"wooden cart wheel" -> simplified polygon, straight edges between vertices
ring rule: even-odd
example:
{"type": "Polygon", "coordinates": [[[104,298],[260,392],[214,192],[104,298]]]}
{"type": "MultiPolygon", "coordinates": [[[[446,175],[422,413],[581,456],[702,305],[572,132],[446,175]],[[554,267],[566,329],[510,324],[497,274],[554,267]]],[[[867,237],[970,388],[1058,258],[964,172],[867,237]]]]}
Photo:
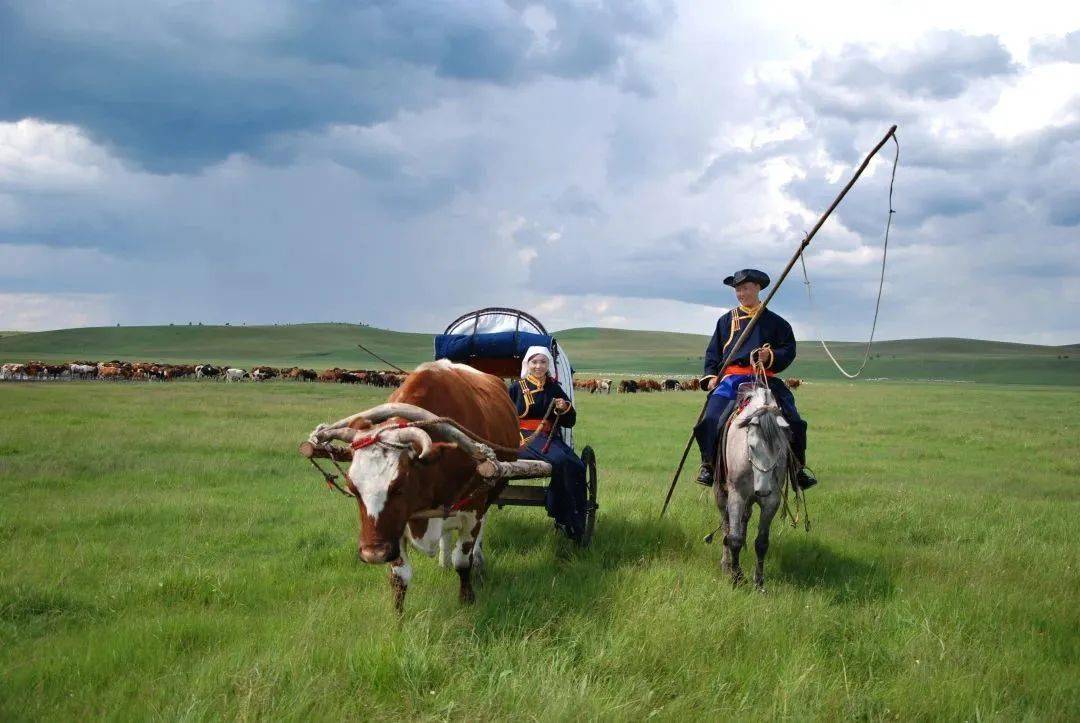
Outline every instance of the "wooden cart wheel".
{"type": "Polygon", "coordinates": [[[591,446],[587,446],[582,449],[581,458],[586,467],[586,502],[585,525],[583,533],[578,543],[581,548],[589,547],[594,532],[598,508],[597,499],[597,473],[595,453],[591,446]]]}

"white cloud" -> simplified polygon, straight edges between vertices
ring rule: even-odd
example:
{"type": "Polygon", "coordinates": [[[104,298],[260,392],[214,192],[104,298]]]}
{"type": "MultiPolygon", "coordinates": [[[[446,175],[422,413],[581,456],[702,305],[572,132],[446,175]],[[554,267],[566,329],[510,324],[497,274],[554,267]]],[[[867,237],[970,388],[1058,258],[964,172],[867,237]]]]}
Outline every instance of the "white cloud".
{"type": "Polygon", "coordinates": [[[1080,119],[1080,107],[1075,103],[1077,95],[1066,90],[1080,88],[1080,64],[1052,63],[1031,68],[1002,91],[995,104],[985,117],[986,127],[996,135],[1005,139],[1013,139],[1020,135],[1038,131],[1049,126],[1063,125],[1080,119]]]}
{"type": "Polygon", "coordinates": [[[12,191],[53,192],[87,188],[100,181],[108,175],[118,173],[122,166],[103,149],[94,143],[77,127],[45,122],[30,117],[14,122],[0,122],[0,188],[12,191]]]}
{"type": "Polygon", "coordinates": [[[109,294],[56,294],[0,293],[0,329],[10,330],[33,331],[61,328],[108,325],[115,317],[115,313],[111,307],[112,300],[109,294]]]}

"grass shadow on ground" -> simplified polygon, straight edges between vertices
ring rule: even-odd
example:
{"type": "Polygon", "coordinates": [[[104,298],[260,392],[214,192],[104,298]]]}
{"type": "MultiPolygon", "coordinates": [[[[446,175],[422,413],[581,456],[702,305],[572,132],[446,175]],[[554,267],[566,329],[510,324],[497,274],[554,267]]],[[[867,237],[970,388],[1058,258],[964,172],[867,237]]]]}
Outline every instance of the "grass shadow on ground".
{"type": "Polygon", "coordinates": [[[674,522],[617,517],[600,518],[590,548],[579,548],[556,531],[542,508],[510,515],[497,511],[501,518],[485,538],[487,570],[482,591],[478,591],[477,622],[494,635],[518,629],[544,627],[555,617],[568,614],[604,617],[609,614],[620,580],[628,570],[649,567],[658,556],[675,555],[684,535],[674,522]]]}
{"type": "Polygon", "coordinates": [[[884,561],[848,556],[817,540],[802,536],[786,536],[785,540],[779,544],[774,543],[770,548],[766,568],[773,571],[773,578],[783,583],[806,589],[816,589],[827,593],[835,604],[890,599],[896,591],[892,579],[884,561]]]}

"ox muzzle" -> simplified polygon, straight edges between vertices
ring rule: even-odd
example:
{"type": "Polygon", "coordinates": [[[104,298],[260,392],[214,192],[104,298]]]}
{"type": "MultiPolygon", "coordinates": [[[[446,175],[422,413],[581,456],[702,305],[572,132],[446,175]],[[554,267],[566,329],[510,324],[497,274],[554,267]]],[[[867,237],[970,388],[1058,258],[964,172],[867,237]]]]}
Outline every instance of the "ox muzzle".
{"type": "Polygon", "coordinates": [[[400,543],[396,542],[380,542],[360,545],[359,550],[360,559],[365,563],[370,564],[384,564],[397,560],[400,556],[400,543]]]}

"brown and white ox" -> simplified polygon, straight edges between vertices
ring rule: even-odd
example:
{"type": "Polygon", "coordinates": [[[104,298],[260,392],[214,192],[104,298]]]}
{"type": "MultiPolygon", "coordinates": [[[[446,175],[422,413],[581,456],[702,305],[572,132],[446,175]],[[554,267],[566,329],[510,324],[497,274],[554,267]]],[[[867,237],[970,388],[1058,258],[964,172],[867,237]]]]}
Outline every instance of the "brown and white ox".
{"type": "MultiPolygon", "coordinates": [[[[483,567],[481,543],[489,497],[486,487],[478,485],[476,444],[453,426],[443,423],[423,428],[399,426],[404,422],[450,418],[479,437],[502,447],[516,450],[519,440],[517,414],[500,379],[469,367],[441,360],[417,367],[383,405],[314,430],[309,441],[318,445],[333,439],[349,442],[354,449],[347,482],[359,505],[359,555],[366,564],[390,564],[390,581],[397,610],[403,611],[404,597],[413,573],[406,553],[409,543],[431,557],[440,551],[444,568],[452,563],[460,578],[460,601],[473,602],[471,572],[483,567]],[[447,517],[417,518],[417,512],[458,506],[447,517]],[[451,550],[451,533],[457,531],[457,539],[451,550]]],[[[500,454],[502,461],[514,460],[517,455],[500,454]]]]}

